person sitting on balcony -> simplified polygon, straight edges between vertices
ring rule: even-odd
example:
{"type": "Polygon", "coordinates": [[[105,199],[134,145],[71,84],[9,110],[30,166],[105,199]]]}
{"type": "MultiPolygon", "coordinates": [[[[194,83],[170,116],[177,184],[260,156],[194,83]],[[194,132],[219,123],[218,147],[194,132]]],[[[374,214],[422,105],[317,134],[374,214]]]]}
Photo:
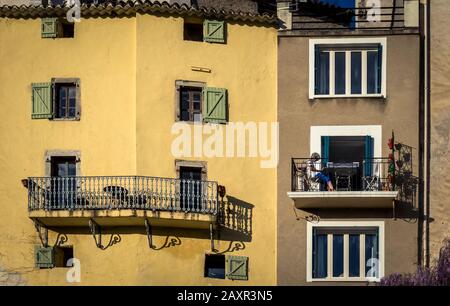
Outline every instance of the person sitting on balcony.
{"type": "Polygon", "coordinates": [[[331,179],[320,170],[318,170],[315,166],[315,165],[321,158],[320,154],[319,154],[315,152],[311,155],[311,157],[307,162],[307,166],[310,173],[314,173],[314,172],[318,173],[314,176],[317,178],[324,184],[327,186],[327,190],[330,191],[334,191],[334,188],[332,184],[331,179]]]}

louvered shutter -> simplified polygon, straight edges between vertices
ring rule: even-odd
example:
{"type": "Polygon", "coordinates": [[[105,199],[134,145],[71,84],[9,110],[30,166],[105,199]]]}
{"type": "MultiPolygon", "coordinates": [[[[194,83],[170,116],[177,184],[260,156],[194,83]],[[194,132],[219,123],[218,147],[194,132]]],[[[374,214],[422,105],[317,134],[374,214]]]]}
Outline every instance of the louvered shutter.
{"type": "Polygon", "coordinates": [[[209,20],[205,20],[203,25],[204,29],[204,40],[205,42],[218,43],[224,43],[225,41],[225,25],[224,21],[209,20]]]}
{"type": "Polygon", "coordinates": [[[223,88],[205,88],[203,91],[203,118],[204,122],[217,123],[227,123],[227,108],[228,104],[227,97],[227,90],[223,88]]]}
{"type": "Polygon", "coordinates": [[[40,119],[51,118],[53,113],[52,110],[52,83],[32,83],[32,119],[40,119]]]}

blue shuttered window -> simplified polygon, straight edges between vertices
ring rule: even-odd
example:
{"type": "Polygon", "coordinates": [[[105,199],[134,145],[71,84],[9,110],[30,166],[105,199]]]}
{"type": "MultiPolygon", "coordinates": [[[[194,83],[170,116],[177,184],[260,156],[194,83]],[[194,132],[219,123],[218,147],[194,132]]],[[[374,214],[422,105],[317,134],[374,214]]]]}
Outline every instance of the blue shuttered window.
{"type": "Polygon", "coordinates": [[[329,151],[330,137],[328,136],[321,136],[321,150],[322,166],[325,167],[326,167],[329,160],[329,151]]]}
{"type": "Polygon", "coordinates": [[[370,136],[365,136],[365,154],[364,161],[365,159],[364,166],[364,175],[367,176],[372,176],[372,171],[373,165],[374,159],[373,161],[374,155],[374,141],[372,137],[370,136]]]}

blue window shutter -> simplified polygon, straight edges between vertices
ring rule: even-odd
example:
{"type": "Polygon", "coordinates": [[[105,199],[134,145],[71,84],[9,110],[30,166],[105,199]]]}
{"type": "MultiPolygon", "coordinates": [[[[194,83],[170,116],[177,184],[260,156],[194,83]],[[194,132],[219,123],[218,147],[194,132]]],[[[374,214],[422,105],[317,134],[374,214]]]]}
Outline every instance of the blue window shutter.
{"type": "Polygon", "coordinates": [[[364,175],[367,176],[372,176],[372,173],[374,153],[373,138],[370,136],[365,136],[365,156],[364,175]]]}
{"type": "Polygon", "coordinates": [[[378,76],[377,81],[377,93],[381,93],[382,79],[382,68],[383,50],[381,43],[379,46],[378,44],[378,63],[377,72],[378,76]]]}
{"type": "Polygon", "coordinates": [[[325,167],[326,167],[329,160],[329,147],[330,137],[328,136],[321,136],[321,150],[322,166],[325,167]]]}
{"type": "Polygon", "coordinates": [[[320,51],[319,46],[316,45],[315,48],[315,65],[314,69],[315,71],[315,81],[314,86],[315,94],[319,94],[319,80],[320,82],[319,76],[320,58],[320,51]]]}

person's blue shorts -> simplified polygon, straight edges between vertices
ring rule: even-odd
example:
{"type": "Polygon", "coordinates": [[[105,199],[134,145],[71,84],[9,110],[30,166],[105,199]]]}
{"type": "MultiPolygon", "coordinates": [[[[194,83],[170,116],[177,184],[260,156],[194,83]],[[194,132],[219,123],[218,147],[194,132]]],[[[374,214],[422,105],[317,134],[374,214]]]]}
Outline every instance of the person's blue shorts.
{"type": "Polygon", "coordinates": [[[315,176],[318,178],[325,184],[328,184],[330,182],[330,178],[326,175],[320,172],[315,176]]]}

